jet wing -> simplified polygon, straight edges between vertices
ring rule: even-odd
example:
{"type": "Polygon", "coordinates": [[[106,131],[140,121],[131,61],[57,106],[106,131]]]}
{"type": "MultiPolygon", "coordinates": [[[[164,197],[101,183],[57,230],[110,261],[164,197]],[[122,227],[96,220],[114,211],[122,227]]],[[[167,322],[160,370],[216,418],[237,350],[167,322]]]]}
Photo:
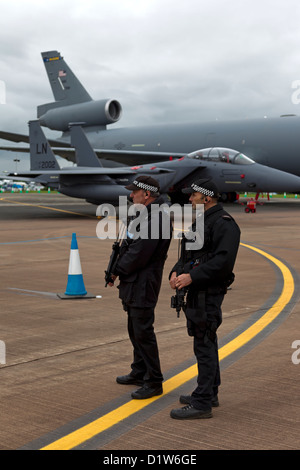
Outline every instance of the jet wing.
{"type": "MultiPolygon", "coordinates": [[[[142,151],[99,149],[94,149],[94,151],[101,160],[107,160],[121,164],[129,165],[146,164],[153,161],[157,162],[181,158],[186,154],[180,153],[156,152],[142,151]]],[[[70,147],[65,146],[57,147],[58,141],[48,141],[52,148],[53,153],[71,162],[76,162],[75,155],[75,149],[70,147]]],[[[0,150],[11,151],[23,153],[29,153],[30,149],[29,147],[4,146],[0,146],[0,150]]],[[[17,136],[20,134],[14,134],[17,136]]],[[[1,131],[0,136],[1,138],[1,131]]]]}
{"type": "MultiPolygon", "coordinates": [[[[70,161],[74,161],[75,163],[75,157],[73,160],[73,155],[75,155],[75,150],[72,148],[64,148],[54,147],[55,151],[55,153],[61,156],[68,156],[70,161]],[[70,158],[71,155],[72,158],[70,158]]],[[[10,146],[0,146],[0,150],[10,151],[22,153],[29,153],[30,151],[30,147],[28,146],[24,147],[10,146]]]]}
{"type": "Polygon", "coordinates": [[[111,176],[116,177],[124,175],[136,175],[134,174],[145,172],[153,174],[174,173],[174,171],[169,169],[161,168],[156,167],[152,169],[145,169],[143,172],[142,168],[136,167],[132,168],[128,167],[116,168],[108,168],[98,167],[100,168],[89,167],[85,168],[81,167],[76,167],[74,168],[68,168],[57,170],[23,171],[19,173],[10,173],[9,176],[22,177],[35,177],[41,175],[48,175],[50,174],[54,176],[67,175],[77,176],[86,175],[100,175],[111,176]]]}
{"type": "Polygon", "coordinates": [[[4,146],[0,146],[0,150],[10,151],[24,153],[29,153],[29,147],[20,147],[12,146],[14,147],[4,146]]]}
{"type": "Polygon", "coordinates": [[[30,136],[21,134],[8,132],[4,131],[0,131],[0,138],[2,139],[11,141],[16,142],[28,142],[29,144],[29,137],[30,136]]]}
{"type": "MultiPolygon", "coordinates": [[[[29,135],[25,135],[17,133],[13,133],[5,131],[0,131],[0,139],[7,140],[15,142],[24,142],[29,143],[29,135]]],[[[65,148],[66,146],[66,148],[70,147],[70,144],[63,142],[59,142],[55,140],[48,139],[49,144],[52,146],[58,146],[65,148]]],[[[18,151],[29,151],[29,147],[24,148],[24,150],[16,150],[16,147],[8,148],[10,147],[4,147],[0,149],[18,151]]]]}

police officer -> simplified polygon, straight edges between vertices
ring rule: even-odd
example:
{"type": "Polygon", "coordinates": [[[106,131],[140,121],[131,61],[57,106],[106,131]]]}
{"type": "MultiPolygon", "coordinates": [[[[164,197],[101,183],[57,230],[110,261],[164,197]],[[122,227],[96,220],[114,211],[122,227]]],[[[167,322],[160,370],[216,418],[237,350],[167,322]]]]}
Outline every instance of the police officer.
{"type": "Polygon", "coordinates": [[[119,277],[119,294],[128,317],[128,332],[133,348],[133,362],[131,366],[131,371],[128,375],[116,377],[117,383],[143,385],[130,395],[135,399],[146,399],[163,393],[162,384],[163,380],[156,337],[154,330],[154,311],[158,298],[161,285],[163,270],[171,238],[171,222],[163,238],[162,227],[162,213],[158,206],[165,202],[160,193],[159,183],[150,176],[140,176],[125,188],[132,191],[130,195],[134,204],[140,204],[144,207],[144,211],[138,213],[138,223],[136,227],[137,217],[131,221],[128,227],[128,237],[121,245],[119,258],[113,272],[113,280],[119,277]],[[151,236],[151,226],[153,235],[153,229],[157,236],[151,236]]]}
{"type": "MultiPolygon", "coordinates": [[[[187,322],[188,334],[194,337],[194,353],[197,359],[198,371],[197,386],[191,395],[180,396],[180,401],[185,407],[171,410],[171,417],[175,419],[184,419],[207,418],[212,417],[212,406],[218,406],[218,388],[220,384],[220,376],[217,337],[217,329],[222,321],[222,315],[221,306],[228,287],[234,278],[233,270],[238,250],[240,238],[240,229],[232,217],[226,212],[218,201],[218,189],[211,179],[202,179],[194,182],[189,188],[181,190],[185,193],[190,194],[189,200],[195,210],[197,204],[204,204],[204,242],[202,248],[186,252],[184,272],[178,276],[176,264],[170,274],[170,285],[172,289],[187,289],[187,294],[185,311],[187,322]]],[[[194,233],[197,225],[195,220],[192,227],[194,233]]]]}

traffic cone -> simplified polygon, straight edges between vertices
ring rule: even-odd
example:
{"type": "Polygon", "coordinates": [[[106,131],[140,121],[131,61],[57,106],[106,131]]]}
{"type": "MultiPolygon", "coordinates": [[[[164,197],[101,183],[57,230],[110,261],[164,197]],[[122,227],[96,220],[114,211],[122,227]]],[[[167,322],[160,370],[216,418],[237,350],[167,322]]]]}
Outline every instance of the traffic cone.
{"type": "Polygon", "coordinates": [[[58,294],[58,297],[62,299],[92,298],[96,295],[88,294],[85,288],[82,272],[78,247],[77,241],[75,232],[72,236],[70,256],[69,262],[68,279],[66,290],[64,294],[58,294]]]}

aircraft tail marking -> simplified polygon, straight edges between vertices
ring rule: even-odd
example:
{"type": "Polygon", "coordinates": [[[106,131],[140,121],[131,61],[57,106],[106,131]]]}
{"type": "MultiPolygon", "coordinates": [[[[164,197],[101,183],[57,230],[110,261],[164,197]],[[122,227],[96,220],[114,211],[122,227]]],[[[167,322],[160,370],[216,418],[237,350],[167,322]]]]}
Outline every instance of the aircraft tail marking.
{"type": "Polygon", "coordinates": [[[69,67],[58,51],[50,51],[41,53],[55,100],[55,102],[37,106],[38,117],[42,116],[50,109],[68,105],[92,101],[91,97],[79,80],[69,67]]]}
{"type": "Polygon", "coordinates": [[[30,153],[30,171],[43,170],[48,171],[60,169],[55,156],[40,126],[39,121],[29,121],[29,131],[30,153]]]}

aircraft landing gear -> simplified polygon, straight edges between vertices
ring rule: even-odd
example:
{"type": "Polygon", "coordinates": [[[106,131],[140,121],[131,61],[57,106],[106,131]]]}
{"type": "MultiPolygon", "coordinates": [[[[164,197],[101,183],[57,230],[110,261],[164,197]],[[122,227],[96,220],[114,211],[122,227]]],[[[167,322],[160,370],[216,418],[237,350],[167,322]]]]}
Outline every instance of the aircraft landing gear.
{"type": "Polygon", "coordinates": [[[235,202],[238,198],[238,194],[235,192],[231,192],[225,193],[221,193],[220,198],[221,202],[225,203],[228,202],[235,202]]]}

